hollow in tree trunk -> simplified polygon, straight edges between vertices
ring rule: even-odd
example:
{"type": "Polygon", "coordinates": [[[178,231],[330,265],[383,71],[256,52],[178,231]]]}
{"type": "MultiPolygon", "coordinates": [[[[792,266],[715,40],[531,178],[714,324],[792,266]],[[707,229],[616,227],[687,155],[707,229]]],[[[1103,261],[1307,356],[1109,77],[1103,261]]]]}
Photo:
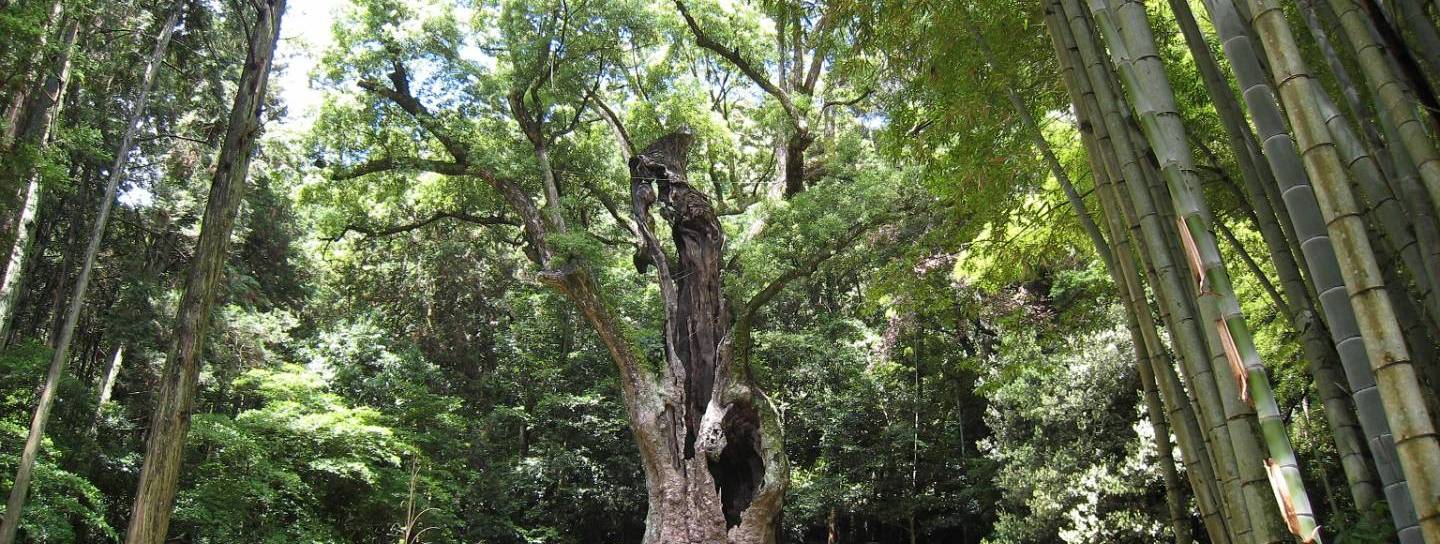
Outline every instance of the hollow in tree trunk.
{"type": "Polygon", "coordinates": [[[664,308],[665,365],[650,388],[656,394],[637,397],[632,413],[645,469],[649,501],[645,544],[713,543],[775,543],[781,502],[789,478],[777,411],[752,381],[739,353],[748,353],[748,318],[734,321],[722,287],[724,235],[708,196],[690,186],[685,177],[686,155],[693,136],[683,131],[664,137],[630,160],[633,211],[644,240],[637,263],[643,274],[651,265],[656,266],[664,308]],[[652,230],[652,206],[671,228],[675,257],[669,256],[652,230]]]}

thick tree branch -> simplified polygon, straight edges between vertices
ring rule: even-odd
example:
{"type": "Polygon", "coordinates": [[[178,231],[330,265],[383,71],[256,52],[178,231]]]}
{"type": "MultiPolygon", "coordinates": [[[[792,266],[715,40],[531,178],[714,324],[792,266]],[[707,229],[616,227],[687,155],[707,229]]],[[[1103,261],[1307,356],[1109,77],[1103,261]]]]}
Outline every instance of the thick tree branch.
{"type": "MultiPolygon", "coordinates": [[[[645,415],[639,412],[640,398],[648,398],[653,387],[626,332],[627,328],[610,307],[588,271],[579,263],[561,264],[548,244],[546,223],[532,197],[519,183],[497,176],[492,170],[469,163],[468,146],[451,132],[409,92],[408,78],[402,64],[397,61],[391,82],[408,81],[392,88],[373,81],[361,81],[360,87],[388,100],[407,113],[425,130],[441,143],[454,160],[450,162],[415,158],[385,157],[336,174],[336,179],[351,179],[369,174],[394,170],[415,170],[479,178],[497,191],[518,218],[517,224],[522,227],[526,255],[539,266],[538,279],[571,300],[593,326],[607,348],[622,377],[622,391],[625,396],[632,430],[641,437],[640,446],[653,443],[654,426],[645,415]]],[[[518,97],[521,117],[528,117],[522,96],[512,96],[512,107],[518,97]]],[[[537,157],[544,164],[543,145],[537,145],[537,157]]],[[[533,123],[528,127],[523,127],[534,144],[533,123]]]]}
{"type": "Polygon", "coordinates": [[[823,111],[832,107],[847,107],[852,106],[866,99],[873,93],[873,89],[867,89],[859,95],[851,99],[834,101],[826,101],[821,110],[823,111]]]}
{"type": "Polygon", "coordinates": [[[364,235],[366,239],[380,238],[417,230],[446,219],[451,219],[481,225],[495,226],[502,225],[519,227],[520,223],[513,219],[500,214],[481,216],[465,212],[439,212],[425,219],[412,223],[380,228],[376,228],[360,224],[351,224],[346,226],[337,234],[327,239],[332,242],[341,240],[348,234],[352,232],[364,235]]]}
{"type": "Polygon", "coordinates": [[[811,61],[808,70],[801,87],[801,92],[807,95],[812,95],[818,81],[825,56],[828,42],[826,39],[832,20],[833,9],[827,9],[822,15],[815,27],[810,40],[813,44],[811,61]]]}
{"type": "Polygon", "coordinates": [[[752,343],[752,330],[755,317],[762,308],[776,297],[793,281],[810,276],[816,272],[820,265],[849,248],[866,233],[886,223],[889,217],[854,225],[832,243],[774,279],[765,287],[750,297],[740,310],[732,330],[732,344],[735,354],[735,361],[748,370],[750,363],[752,343]]]}
{"type": "MultiPolygon", "coordinates": [[[[358,85],[363,89],[385,98],[410,115],[421,127],[438,140],[456,162],[463,165],[468,163],[468,146],[448,132],[434,115],[410,93],[408,83],[399,89],[392,89],[372,80],[361,80],[358,85]]],[[[392,81],[405,81],[406,74],[401,62],[395,61],[396,71],[391,76],[392,81]]]]}
{"type": "Polygon", "coordinates": [[[633,224],[621,214],[617,203],[604,191],[594,186],[589,181],[585,181],[584,186],[588,190],[600,201],[602,205],[613,219],[618,224],[634,235],[638,236],[639,234],[633,224]]]}
{"type": "Polygon", "coordinates": [[[596,89],[587,91],[589,98],[603,115],[607,122],[610,124],[622,146],[625,158],[627,162],[636,152],[635,146],[621,120],[618,116],[599,95],[596,89]]]}
{"type": "MultiPolygon", "coordinates": [[[[388,100],[404,111],[442,144],[455,161],[450,162],[413,158],[401,159],[392,157],[379,159],[338,174],[336,179],[353,179],[367,174],[393,170],[414,170],[429,171],[447,175],[476,176],[495,189],[518,215],[523,225],[528,248],[527,255],[542,268],[548,268],[552,262],[553,254],[548,245],[545,226],[538,209],[528,193],[512,181],[500,178],[488,169],[468,163],[468,148],[461,140],[450,133],[443,124],[410,93],[408,82],[394,90],[374,81],[360,81],[360,87],[388,100]]],[[[395,61],[395,70],[391,75],[392,81],[409,81],[402,62],[395,61]]]]}
{"type": "Polygon", "coordinates": [[[810,276],[825,262],[847,249],[865,233],[881,225],[882,221],[855,224],[830,245],[817,252],[793,268],[783,273],[747,301],[739,316],[740,321],[751,321],[756,313],[795,280],[810,276]]]}
{"type": "Polygon", "coordinates": [[[695,37],[697,45],[705,49],[709,50],[726,59],[765,91],[776,98],[793,122],[799,127],[803,122],[803,117],[791,100],[789,95],[771,82],[764,72],[757,68],[743,57],[738,48],[728,48],[713,38],[701,28],[682,0],[674,0],[677,8],[695,37]]]}
{"type": "Polygon", "coordinates": [[[474,169],[458,163],[413,157],[391,157],[387,156],[347,168],[340,169],[331,174],[331,179],[342,181],[354,179],[371,174],[392,171],[406,171],[429,172],[454,176],[479,174],[474,169]]]}

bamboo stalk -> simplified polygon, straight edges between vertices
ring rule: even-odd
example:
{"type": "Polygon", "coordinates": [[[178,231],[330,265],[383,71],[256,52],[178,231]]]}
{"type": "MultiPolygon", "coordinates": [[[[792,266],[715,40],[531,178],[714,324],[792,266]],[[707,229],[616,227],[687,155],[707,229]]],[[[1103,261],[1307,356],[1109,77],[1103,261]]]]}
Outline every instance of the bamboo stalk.
{"type": "MultiPolygon", "coordinates": [[[[1171,257],[1153,208],[1149,208],[1141,215],[1127,208],[1123,211],[1138,239],[1145,240],[1147,269],[1152,271],[1152,281],[1175,347],[1179,350],[1191,391],[1195,392],[1195,409],[1205,422],[1206,435],[1222,491],[1221,496],[1234,541],[1248,542],[1251,529],[1237,467],[1234,446],[1215,379],[1210,372],[1207,350],[1199,335],[1192,312],[1185,302],[1185,289],[1171,257]]],[[[1088,107],[1101,114],[1102,122],[1095,124],[1097,132],[1103,127],[1105,132],[1099,135],[1103,157],[1113,183],[1135,192],[1148,193],[1139,155],[1131,141],[1128,125],[1121,115],[1104,58],[1095,48],[1093,35],[1077,0],[1064,0],[1060,11],[1064,24],[1054,25],[1084,70],[1076,70],[1088,107]]],[[[1126,199],[1119,199],[1123,209],[1127,203],[1126,199]]]]}
{"type": "Polygon", "coordinates": [[[1344,32],[1355,49],[1364,79],[1377,101],[1377,108],[1382,116],[1395,126],[1398,143],[1409,154],[1434,211],[1440,214],[1440,155],[1414,107],[1414,100],[1408,88],[1396,73],[1389,55],[1382,44],[1363,9],[1353,0],[1328,0],[1341,22],[1344,32]]]}
{"type": "Polygon", "coordinates": [[[1280,82],[1280,93],[1296,135],[1306,167],[1315,183],[1316,195],[1337,249],[1340,267],[1355,311],[1390,426],[1396,436],[1396,447],[1415,506],[1422,534],[1426,542],[1440,542],[1440,475],[1434,468],[1440,466],[1440,444],[1422,398],[1418,381],[1369,241],[1368,233],[1316,98],[1316,82],[1312,81],[1280,6],[1275,0],[1248,0],[1254,14],[1253,23],[1264,44],[1274,78],[1280,82]]]}
{"type": "MultiPolygon", "coordinates": [[[[1169,189],[1177,216],[1178,231],[1197,277],[1196,285],[1202,313],[1213,325],[1230,367],[1236,369],[1237,384],[1242,398],[1247,397],[1256,414],[1268,455],[1265,466],[1289,530],[1303,539],[1319,541],[1317,525],[1282,416],[1275,401],[1266,370],[1253,343],[1250,332],[1235,295],[1210,226],[1210,219],[1187,143],[1186,134],[1148,22],[1144,4],[1133,0],[1122,0],[1113,4],[1104,0],[1089,0],[1092,15],[1106,36],[1106,42],[1129,89],[1142,131],[1155,149],[1165,183],[1169,189]]],[[[1237,449],[1237,457],[1243,468],[1245,461],[1237,449]]]]}

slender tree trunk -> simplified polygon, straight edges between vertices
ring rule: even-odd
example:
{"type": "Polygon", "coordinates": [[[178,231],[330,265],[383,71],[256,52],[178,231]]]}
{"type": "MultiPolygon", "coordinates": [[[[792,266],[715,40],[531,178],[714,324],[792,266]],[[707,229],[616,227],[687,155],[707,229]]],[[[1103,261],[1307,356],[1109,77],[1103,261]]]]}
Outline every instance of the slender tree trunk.
{"type": "Polygon", "coordinates": [[[125,347],[123,343],[117,343],[111,356],[107,358],[108,363],[100,382],[96,405],[96,423],[102,414],[104,406],[109,402],[113,393],[114,387],[123,364],[125,347]]]}
{"type": "MultiPolygon", "coordinates": [[[[1419,171],[1414,167],[1409,151],[1402,145],[1390,145],[1385,148],[1393,165],[1393,185],[1402,199],[1409,214],[1419,249],[1420,268],[1413,271],[1412,276],[1416,277],[1427,276],[1431,278],[1440,277],[1440,223],[1433,210],[1426,206],[1428,197],[1420,181],[1419,171]]],[[[1440,328],[1440,301],[1433,294],[1426,301],[1427,316],[1432,327],[1440,328]]],[[[1381,117],[1380,122],[1383,133],[1392,141],[1402,137],[1398,128],[1389,117],[1381,117]]]]}
{"type": "MultiPolygon", "coordinates": [[[[1090,0],[1091,13],[1107,38],[1106,42],[1134,96],[1133,102],[1147,140],[1154,147],[1177,214],[1177,230],[1190,266],[1202,314],[1214,329],[1205,328],[1208,340],[1229,366],[1239,390],[1238,397],[1226,395],[1227,413],[1244,413],[1234,401],[1248,401],[1258,419],[1269,457],[1264,464],[1271,486],[1283,509],[1284,519],[1290,531],[1304,539],[1318,538],[1316,523],[1284,422],[1275,400],[1267,372],[1255,348],[1246,320],[1241,312],[1209,224],[1210,215],[1203,199],[1184,129],[1148,23],[1144,4],[1133,0],[1122,0],[1113,8],[1107,0],[1090,0]]],[[[1255,458],[1237,448],[1237,458],[1243,471],[1255,458]]],[[[1258,490],[1247,493],[1247,505],[1253,509],[1258,505],[1250,502],[1258,490]]],[[[1257,516],[1259,525],[1269,521],[1268,516],[1257,516]]],[[[1245,422],[1237,436],[1246,436],[1245,422]]],[[[1222,391],[1229,385],[1221,382],[1222,391]]]]}
{"type": "MultiPolygon", "coordinates": [[[[1116,183],[1116,202],[1131,226],[1132,236],[1144,242],[1149,251],[1139,253],[1147,259],[1146,272],[1152,285],[1160,286],[1155,292],[1161,303],[1161,314],[1172,334],[1173,344],[1180,348],[1192,391],[1198,391],[1199,411],[1205,416],[1216,456],[1215,461],[1222,484],[1224,503],[1229,514],[1227,518],[1237,541],[1246,541],[1275,531],[1255,528],[1250,513],[1253,509],[1262,521],[1274,516],[1263,515],[1268,503],[1246,506],[1253,501],[1254,489],[1263,483],[1263,475],[1254,474],[1256,467],[1243,454],[1257,449],[1252,417],[1245,413],[1230,413],[1236,407],[1223,401],[1229,383],[1210,372],[1210,358],[1219,351],[1202,341],[1194,308],[1189,302],[1196,295],[1180,278],[1184,272],[1175,264],[1183,259],[1172,245],[1166,242],[1175,236],[1152,201],[1152,178],[1157,175],[1142,151],[1122,151],[1137,168],[1133,182],[1121,177],[1111,177],[1116,183]],[[1128,192],[1133,202],[1129,199],[1117,196],[1128,192]]],[[[1104,84],[1095,88],[1107,96],[1107,122],[1121,137],[1111,139],[1125,149],[1133,149],[1143,142],[1120,115],[1123,106],[1119,104],[1110,75],[1113,71],[1102,54],[1092,51],[1090,65],[1095,81],[1104,84]]],[[[1093,43],[1094,37],[1081,14],[1072,19],[1076,29],[1090,36],[1085,43],[1093,43]]],[[[1083,45],[1082,50],[1093,49],[1093,45],[1083,45]]],[[[1162,199],[1168,202],[1168,193],[1162,199]]]]}
{"type": "MultiPolygon", "coordinates": [[[[1213,446],[1196,450],[1212,454],[1210,460],[1200,460],[1213,468],[1206,470],[1204,466],[1198,474],[1210,473],[1218,502],[1226,513],[1223,523],[1229,527],[1232,541],[1247,543],[1254,535],[1246,507],[1244,487],[1235,455],[1236,450],[1219,399],[1215,382],[1201,372],[1209,370],[1207,360],[1201,356],[1193,360],[1182,358],[1192,391],[1199,389],[1204,396],[1215,395],[1215,399],[1203,402],[1216,404],[1208,414],[1207,426],[1213,446]]],[[[1186,391],[1165,352],[1147,308],[1137,308],[1134,314],[1142,323],[1141,330],[1152,357],[1157,357],[1154,366],[1160,387],[1168,399],[1183,403],[1186,391]]],[[[1139,255],[1145,258],[1144,276],[1152,286],[1161,286],[1154,291],[1160,301],[1161,319],[1171,331],[1172,343],[1184,337],[1196,338],[1198,333],[1193,330],[1178,337],[1174,332],[1194,321],[1192,317],[1180,321],[1167,308],[1176,308],[1164,289],[1173,289],[1172,279],[1162,279],[1153,263],[1162,261],[1137,250],[1139,255]]],[[[1112,182],[1104,187],[1101,194],[1109,199],[1107,216],[1113,215],[1120,224],[1112,228],[1123,229],[1123,222],[1129,222],[1131,235],[1137,242],[1143,238],[1145,230],[1139,217],[1122,195],[1124,188],[1112,182]]],[[[1128,282],[1132,299],[1144,300],[1139,267],[1128,250],[1116,253],[1122,272],[1136,280],[1128,282]]],[[[1187,424],[1180,429],[1190,433],[1198,445],[1207,437],[1200,428],[1193,412],[1183,407],[1170,409],[1172,416],[1179,413],[1177,420],[1187,424]]],[[[1115,237],[1125,244],[1130,243],[1121,234],[1115,237]]],[[[1180,436],[1182,445],[1185,441],[1183,432],[1180,436]]]]}
{"type": "Polygon", "coordinates": [[[25,196],[17,222],[16,238],[10,253],[3,280],[0,280],[0,348],[8,344],[18,304],[22,294],[24,274],[34,235],[33,228],[38,211],[40,196],[39,176],[34,174],[26,185],[25,196]]]}
{"type": "MultiPolygon", "coordinates": [[[[1298,4],[1304,21],[1317,46],[1330,69],[1349,109],[1354,120],[1361,129],[1360,134],[1370,154],[1378,163],[1387,178],[1393,176],[1393,169],[1379,151],[1384,147],[1379,130],[1379,124],[1375,114],[1363,101],[1359,89],[1331,39],[1324,21],[1332,21],[1337,28],[1341,23],[1326,0],[1299,0],[1298,4]]],[[[1342,30],[1341,40],[1345,41],[1342,30]]]]}
{"type": "MultiPolygon", "coordinates": [[[[25,145],[32,145],[37,149],[43,147],[49,139],[54,120],[58,116],[71,72],[71,60],[79,35],[79,19],[72,19],[62,33],[62,47],[49,65],[50,72],[46,77],[28,120],[28,126],[21,138],[25,145]]],[[[34,219],[39,197],[39,174],[32,170],[25,175],[28,179],[27,198],[21,214],[15,243],[3,282],[0,286],[0,344],[9,337],[20,292],[22,274],[32,241],[31,225],[34,219]]],[[[36,430],[36,421],[42,429],[54,394],[54,386],[48,384],[42,392],[30,435],[25,444],[17,473],[8,497],[4,520],[0,524],[0,544],[13,544],[18,530],[21,512],[25,502],[35,456],[40,446],[41,436],[36,430]]]]}
{"type": "MultiPolygon", "coordinates": [[[[1240,176],[1249,200],[1255,211],[1257,226],[1269,247],[1283,284],[1291,271],[1298,275],[1303,268],[1297,257],[1303,254],[1293,225],[1284,214],[1275,213],[1283,198],[1275,187],[1275,173],[1267,162],[1241,107],[1213,55],[1187,0],[1169,0],[1170,5],[1219,117],[1226,131],[1230,147],[1240,168],[1240,176]]],[[[1288,303],[1279,305],[1283,308],[1291,307],[1288,303]]]]}
{"type": "MultiPolygon", "coordinates": [[[[1170,443],[1170,430],[1156,387],[1151,365],[1152,361],[1135,317],[1129,317],[1133,343],[1137,352],[1137,361],[1149,414],[1156,433],[1156,445],[1166,483],[1168,504],[1172,520],[1172,528],[1177,543],[1193,542],[1184,493],[1175,466],[1170,443]]],[[[1065,193],[1087,235],[1118,286],[1123,282],[1122,277],[1117,269],[1111,248],[1088,212],[1083,200],[1045,138],[1043,131],[1013,85],[1007,85],[1007,98],[1034,141],[1036,148],[1040,152],[1065,193]]],[[[994,56],[980,32],[971,25],[969,30],[987,63],[997,68],[994,56]]],[[[1131,302],[1129,310],[1132,314],[1141,310],[1131,302]]],[[[1131,294],[1122,289],[1122,299],[1129,300],[1131,294]]],[[[1207,508],[1206,501],[1200,500],[1202,512],[1207,508]]],[[[1222,531],[1219,536],[1226,538],[1222,531]]]]}
{"type": "Polygon", "coordinates": [[[133,509],[126,535],[126,544],[160,544],[165,541],[180,474],[183,448],[198,383],[200,362],[210,321],[211,308],[218,290],[255,143],[261,130],[261,113],[286,0],[265,0],[252,3],[256,11],[246,58],[215,171],[196,247],[177,313],[173,345],[162,372],[133,509]]]}
{"type": "MultiPolygon", "coordinates": [[[[1440,293],[1435,288],[1435,275],[1430,271],[1440,268],[1430,262],[1439,251],[1422,248],[1413,231],[1411,217],[1393,191],[1384,167],[1370,152],[1359,136],[1342,115],[1333,100],[1321,89],[1317,87],[1317,101],[1341,159],[1374,213],[1370,214],[1384,244],[1392,254],[1399,255],[1404,267],[1414,281],[1416,291],[1431,315],[1440,317],[1440,293]]],[[[1422,205],[1421,210],[1428,212],[1422,205]]]]}
{"type": "MultiPolygon", "coordinates": [[[[1389,5],[1382,5],[1381,0],[1357,0],[1358,5],[1364,9],[1379,42],[1394,63],[1392,67],[1397,75],[1413,94],[1420,107],[1418,112],[1422,117],[1422,122],[1429,122],[1431,132],[1440,131],[1440,99],[1437,98],[1435,89],[1425,75],[1421,60],[1416,58],[1416,52],[1405,43],[1400,25],[1396,22],[1394,10],[1389,5]]],[[[1386,4],[1392,4],[1394,0],[1386,0],[1386,4]]]]}
{"type": "MultiPolygon", "coordinates": [[[[23,75],[18,75],[19,85],[4,105],[2,122],[4,127],[0,134],[0,152],[14,157],[16,139],[24,129],[27,106],[34,102],[49,72],[40,66],[51,37],[50,27],[61,20],[64,4],[58,0],[50,0],[46,19],[28,59],[17,67],[23,75]]],[[[29,191],[38,191],[38,184],[26,183],[25,164],[16,164],[6,168],[0,168],[0,208],[6,209],[7,213],[0,214],[0,247],[13,247],[15,241],[22,238],[19,230],[25,221],[24,208],[34,196],[29,191]],[[15,176],[13,182],[8,176],[15,176]],[[9,209],[17,210],[10,214],[9,209]]],[[[0,264],[0,272],[8,272],[9,258],[0,264]]],[[[0,347],[4,344],[9,335],[0,334],[0,347]]],[[[27,231],[23,236],[34,236],[27,231]]]]}
{"type": "MultiPolygon", "coordinates": [[[[124,134],[111,169],[111,174],[96,217],[94,227],[64,320],[53,343],[53,353],[38,405],[35,412],[7,507],[6,526],[0,538],[12,538],[24,504],[31,473],[58,386],[69,358],[69,349],[80,314],[84,306],[86,292],[100,246],[103,240],[109,215],[148,96],[156,71],[167,47],[179,13],[178,3],[168,19],[162,26],[147,67],[124,134]]],[[[118,349],[111,368],[118,366],[120,354],[118,349]]],[[[102,395],[101,404],[108,396],[108,388],[102,395]]],[[[107,375],[106,382],[110,384],[114,377],[107,375]]],[[[56,285],[57,293],[63,287],[56,285]]]]}
{"type": "MultiPolygon", "coordinates": [[[[1188,398],[1175,373],[1174,368],[1158,336],[1132,257],[1123,214],[1112,203],[1105,214],[1111,235],[1120,250],[1118,256],[1109,246],[1086,210],[1083,200],[1054,156],[1033,118],[1013,90],[1009,93],[1011,101],[1028,123],[1063,188],[1121,292],[1121,298],[1129,303],[1127,318],[1139,365],[1147,365],[1163,378],[1158,380],[1170,422],[1175,424],[1177,439],[1183,452],[1190,483],[1211,543],[1223,544],[1231,540],[1231,531],[1222,515],[1223,501],[1210,450],[1188,398]]],[[[1068,50],[1061,32],[1054,31],[1066,25],[1057,3],[1047,6],[1047,23],[1052,29],[1052,41],[1074,104],[1084,147],[1091,158],[1092,174],[1096,181],[1096,193],[1102,203],[1110,200],[1113,189],[1096,135],[1106,132],[1103,123],[1096,123],[1099,112],[1086,107],[1083,74],[1077,74],[1073,57],[1068,50]]],[[[1183,520],[1175,516],[1177,508],[1183,509],[1183,495],[1173,491],[1166,493],[1178,542],[1191,541],[1187,517],[1183,520]]]]}
{"type": "Polygon", "coordinates": [[[1263,41],[1288,114],[1295,129],[1305,164],[1316,184],[1317,197],[1333,238],[1337,241],[1339,262],[1354,308],[1391,428],[1397,435],[1396,445],[1425,542],[1440,542],[1440,476],[1434,469],[1440,465],[1440,445],[1420,392],[1419,384],[1368,238],[1366,227],[1315,97],[1317,83],[1311,80],[1282,10],[1275,0],[1249,0],[1255,27],[1263,41]]]}
{"type": "Polygon", "coordinates": [[[1427,70],[1431,85],[1440,84],[1440,32],[1416,0],[1398,0],[1391,3],[1396,11],[1397,19],[1405,28],[1414,42],[1411,51],[1418,56],[1427,70]]]}
{"type": "MultiPolygon", "coordinates": [[[[1115,257],[1105,261],[1127,307],[1127,322],[1132,338],[1148,414],[1155,428],[1155,438],[1159,461],[1166,482],[1167,498],[1176,543],[1193,542],[1184,494],[1180,486],[1169,441],[1170,423],[1178,421],[1177,437],[1189,469],[1187,473],[1211,542],[1217,543],[1228,542],[1230,538],[1225,522],[1219,515],[1215,474],[1204,451],[1202,434],[1193,414],[1187,410],[1188,400],[1180,387],[1160,387],[1166,380],[1156,380],[1155,374],[1174,370],[1158,338],[1130,253],[1128,236],[1113,203],[1106,214],[1111,235],[1120,249],[1118,257],[1100,236],[1097,250],[1102,256],[1115,257]],[[1167,419],[1166,404],[1156,389],[1164,388],[1171,408],[1167,419]]],[[[1097,158],[1093,167],[1101,202],[1113,202],[1113,187],[1097,158]]],[[[1092,158],[1098,157],[1091,131],[1082,128],[1082,138],[1092,158]]],[[[1072,199],[1078,213],[1089,217],[1081,200],[1072,199]]],[[[1068,193],[1074,193],[1066,175],[1061,180],[1068,193]]],[[[1083,127],[1088,124],[1088,115],[1081,111],[1078,115],[1083,127]]],[[[1067,82],[1073,81],[1068,63],[1061,58],[1067,72],[1067,82]]]]}
{"type": "MultiPolygon", "coordinates": [[[[1116,240],[1119,250],[1112,275],[1121,289],[1121,298],[1129,304],[1127,319],[1136,348],[1142,380],[1156,381],[1163,396],[1157,398],[1167,410],[1157,415],[1148,405],[1150,399],[1147,391],[1147,407],[1153,422],[1165,416],[1174,426],[1187,468],[1187,474],[1211,543],[1229,542],[1231,538],[1227,522],[1221,515],[1220,482],[1217,478],[1203,434],[1178,379],[1174,374],[1172,363],[1159,339],[1129,247],[1130,243],[1122,220],[1123,216],[1114,203],[1114,188],[1110,182],[1102,180],[1100,188],[1102,201],[1108,201],[1106,216],[1109,221],[1112,239],[1116,240]]],[[[1188,515],[1176,516],[1186,509],[1183,494],[1170,490],[1172,481],[1167,466],[1162,466],[1167,482],[1167,498],[1177,542],[1192,541],[1188,515]]],[[[1157,446],[1168,448],[1168,426],[1156,426],[1157,446]],[[1160,436],[1166,437],[1162,444],[1160,436]]],[[[1174,461],[1167,451],[1161,451],[1161,463],[1174,461]]]]}
{"type": "MultiPolygon", "coordinates": [[[[1371,222],[1381,226],[1384,245],[1391,254],[1399,255],[1422,301],[1428,329],[1418,319],[1413,322],[1403,321],[1409,327],[1419,326],[1420,331],[1440,328],[1440,276],[1433,272],[1439,268],[1440,242],[1426,198],[1418,196],[1413,167],[1406,163],[1406,176],[1412,176],[1408,184],[1402,186],[1392,148],[1381,141],[1381,123],[1361,99],[1359,91],[1320,21],[1322,13],[1338,23],[1338,19],[1323,1],[1317,7],[1312,0],[1301,0],[1300,5],[1309,29],[1332,72],[1353,115],[1362,127],[1358,137],[1340,117],[1332,100],[1322,92],[1318,96],[1339,152],[1370,203],[1371,222]],[[1399,193],[1408,195],[1397,199],[1399,193]]],[[[1412,345],[1428,345],[1428,340],[1417,338],[1408,327],[1405,335],[1412,345]]],[[[1412,355],[1420,361],[1422,353],[1412,347],[1412,355]]],[[[1402,281],[1399,273],[1388,282],[1402,281]]],[[[1400,282],[1401,293],[1407,291],[1400,282]]]]}
{"type": "Polygon", "coordinates": [[[1137,365],[1147,412],[1152,424],[1159,465],[1166,485],[1167,504],[1176,544],[1184,544],[1193,542],[1190,517],[1186,511],[1186,503],[1175,462],[1170,441],[1170,426],[1164,415],[1164,411],[1150,363],[1146,359],[1150,358],[1143,346],[1137,346],[1137,357],[1143,357],[1137,365]]]}

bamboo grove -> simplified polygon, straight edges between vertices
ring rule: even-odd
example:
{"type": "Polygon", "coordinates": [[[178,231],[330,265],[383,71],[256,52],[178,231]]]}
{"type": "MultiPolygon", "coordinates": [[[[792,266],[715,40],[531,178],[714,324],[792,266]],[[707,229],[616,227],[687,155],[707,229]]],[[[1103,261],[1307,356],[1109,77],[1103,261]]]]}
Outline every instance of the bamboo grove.
{"type": "MultiPolygon", "coordinates": [[[[1299,332],[1309,370],[1324,403],[1351,496],[1362,510],[1386,500],[1400,542],[1440,541],[1440,490],[1436,480],[1440,459],[1434,417],[1435,362],[1434,350],[1434,267],[1424,263],[1434,252],[1432,172],[1437,164],[1433,85],[1440,73],[1424,63],[1435,28],[1420,2],[1299,2],[1207,0],[1202,5],[1212,36],[1200,28],[1192,2],[1168,2],[1239,164],[1241,184],[1284,291],[1271,293],[1299,332]],[[1350,110],[1343,115],[1298,42],[1307,33],[1319,46],[1350,110]],[[1227,77],[1211,47],[1217,41],[1234,77],[1227,77]],[[1294,30],[1289,18],[1300,15],[1307,26],[1294,30]],[[1344,29],[1333,41],[1326,26],[1344,29]]],[[[1237,301],[1204,194],[1200,168],[1152,29],[1155,15],[1144,2],[1128,0],[1062,0],[1046,4],[1046,19],[1094,178],[1100,229],[1083,200],[1071,200],[1133,314],[1129,324],[1152,418],[1167,417],[1189,471],[1186,489],[1168,494],[1172,512],[1184,512],[1185,493],[1193,494],[1211,542],[1321,542],[1322,535],[1266,370],[1237,301]],[[1163,326],[1178,361],[1170,361],[1156,327],[1163,326]]],[[[1063,167],[1051,160],[1056,175],[1069,187],[1063,167]]],[[[1189,522],[1176,518],[1177,536],[1189,522]]]]}
{"type": "Polygon", "coordinates": [[[0,0],[0,490],[6,492],[0,543],[444,542],[713,544],[954,542],[964,544],[1440,542],[1440,1],[1413,0],[0,0]]]}

